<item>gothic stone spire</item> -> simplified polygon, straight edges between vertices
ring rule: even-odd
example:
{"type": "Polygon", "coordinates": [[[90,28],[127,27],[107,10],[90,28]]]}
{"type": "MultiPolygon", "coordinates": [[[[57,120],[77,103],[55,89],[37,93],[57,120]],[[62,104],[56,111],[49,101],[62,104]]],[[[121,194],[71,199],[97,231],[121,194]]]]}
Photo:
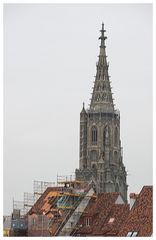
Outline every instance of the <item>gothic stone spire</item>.
{"type": "Polygon", "coordinates": [[[110,83],[108,71],[109,64],[107,62],[106,50],[105,41],[107,38],[104,33],[107,31],[105,30],[104,29],[104,25],[102,22],[102,29],[100,30],[101,34],[101,35],[99,38],[101,41],[99,59],[97,65],[97,69],[94,86],[91,101],[90,108],[91,110],[107,112],[114,112],[114,107],[113,100],[112,96],[110,83]]]}
{"type": "Polygon", "coordinates": [[[110,84],[108,73],[108,65],[106,57],[106,51],[105,43],[106,37],[105,35],[104,24],[102,24],[102,27],[100,39],[100,52],[97,66],[97,70],[91,102],[90,109],[85,109],[84,105],[80,114],[80,152],[79,169],[76,169],[76,179],[88,181],[93,180],[97,193],[104,192],[120,192],[125,200],[125,202],[127,198],[127,194],[126,171],[123,162],[120,135],[120,118],[119,111],[116,111],[114,108],[110,84]]]}

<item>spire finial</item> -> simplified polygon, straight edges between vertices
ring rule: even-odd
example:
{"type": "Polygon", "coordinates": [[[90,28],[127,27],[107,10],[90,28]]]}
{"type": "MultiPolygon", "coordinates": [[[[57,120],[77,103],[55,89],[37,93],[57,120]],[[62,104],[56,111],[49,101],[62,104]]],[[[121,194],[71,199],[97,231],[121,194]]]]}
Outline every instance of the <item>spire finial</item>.
{"type": "Polygon", "coordinates": [[[104,36],[104,32],[106,32],[106,30],[104,30],[104,24],[102,21],[102,29],[100,30],[101,34],[102,35],[98,38],[101,39],[101,43],[100,47],[105,47],[104,41],[106,41],[104,40],[108,38],[104,36]]]}
{"type": "Polygon", "coordinates": [[[83,110],[85,107],[85,103],[83,101],[83,110]]]}

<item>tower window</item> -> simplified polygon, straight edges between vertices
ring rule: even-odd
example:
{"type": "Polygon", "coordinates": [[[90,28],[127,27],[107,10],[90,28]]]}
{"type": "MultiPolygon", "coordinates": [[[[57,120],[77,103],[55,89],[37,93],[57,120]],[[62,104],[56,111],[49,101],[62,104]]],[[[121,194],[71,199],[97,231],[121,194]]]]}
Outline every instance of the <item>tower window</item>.
{"type": "Polygon", "coordinates": [[[114,153],[114,162],[117,163],[117,161],[118,155],[116,150],[114,153]]]}
{"type": "Polygon", "coordinates": [[[106,140],[105,135],[105,131],[104,129],[103,136],[103,144],[105,148],[105,142],[106,140]]]}
{"type": "Polygon", "coordinates": [[[97,129],[98,128],[94,127],[93,126],[91,135],[92,139],[92,143],[93,145],[97,145],[97,129]]]}
{"type": "Polygon", "coordinates": [[[98,155],[96,150],[92,150],[90,154],[90,157],[91,161],[97,161],[98,155]]]}
{"type": "Polygon", "coordinates": [[[118,141],[118,130],[116,126],[114,136],[114,145],[117,146],[118,144],[117,145],[118,141]]]}
{"type": "Polygon", "coordinates": [[[96,165],[94,163],[92,166],[93,169],[96,169],[96,165]]]}
{"type": "Polygon", "coordinates": [[[104,149],[106,145],[109,145],[110,141],[110,130],[108,126],[107,125],[104,129],[103,136],[103,141],[104,149]]]}

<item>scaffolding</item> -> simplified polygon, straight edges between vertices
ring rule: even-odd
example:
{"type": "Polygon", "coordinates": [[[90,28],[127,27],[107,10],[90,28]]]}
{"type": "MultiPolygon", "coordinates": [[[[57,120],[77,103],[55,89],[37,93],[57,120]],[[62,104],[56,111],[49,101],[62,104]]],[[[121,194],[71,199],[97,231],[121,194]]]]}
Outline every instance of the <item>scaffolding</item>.
{"type": "Polygon", "coordinates": [[[41,194],[42,195],[45,190],[49,187],[56,187],[57,186],[55,182],[51,182],[39,181],[34,180],[33,185],[33,189],[34,195],[39,195],[39,198],[41,194]]]}
{"type": "Polygon", "coordinates": [[[28,221],[28,236],[51,236],[66,235],[70,236],[74,230],[78,221],[89,201],[93,197],[93,186],[92,181],[89,183],[82,181],[77,181],[73,175],[63,176],[57,175],[57,183],[51,182],[38,181],[34,181],[33,188],[33,193],[24,192],[24,201],[13,201],[13,207],[14,219],[20,219],[25,216],[28,221]],[[45,197],[46,197],[46,202],[44,198],[39,202],[40,207],[38,212],[27,214],[34,205],[37,200],[38,200],[48,187],[52,187],[45,197]],[[40,202],[43,201],[43,204],[40,202]]]}
{"type": "Polygon", "coordinates": [[[29,213],[28,212],[38,199],[39,197],[40,196],[32,193],[24,192],[24,205],[25,213],[29,213]]]}
{"type": "Polygon", "coordinates": [[[57,230],[55,234],[55,236],[70,236],[70,235],[73,231],[82,214],[83,212],[84,214],[85,209],[88,204],[90,199],[94,196],[94,191],[92,187],[92,183],[89,183],[88,187],[85,192],[84,194],[79,194],[79,196],[78,201],[75,201],[73,207],[73,209],[67,213],[64,219],[57,230]]]}
{"type": "Polygon", "coordinates": [[[24,217],[31,208],[40,197],[47,188],[48,187],[56,187],[56,183],[54,182],[36,181],[36,179],[33,183],[33,193],[24,192],[24,196],[23,201],[17,201],[13,199],[13,214],[17,219],[19,216],[24,217]]]}
{"type": "Polygon", "coordinates": [[[75,181],[75,174],[70,174],[72,175],[57,175],[57,185],[64,184],[66,182],[71,182],[75,181]]]}
{"type": "Polygon", "coordinates": [[[64,202],[63,201],[64,206],[58,206],[58,208],[62,208],[64,211],[64,217],[62,222],[60,223],[58,228],[56,232],[55,231],[55,236],[57,236],[62,229],[63,227],[66,223],[77,207],[80,203],[83,198],[83,195],[79,194],[71,194],[68,196],[74,197],[74,200],[71,206],[67,207],[69,206],[65,206],[70,204],[68,203],[69,199],[67,197],[64,202]]]}
{"type": "Polygon", "coordinates": [[[83,197],[79,194],[75,194],[70,192],[64,192],[61,197],[57,200],[57,208],[64,209],[74,209],[75,203],[76,203],[83,197]]]}
{"type": "Polygon", "coordinates": [[[25,216],[26,212],[25,208],[24,207],[24,202],[22,201],[18,201],[13,199],[13,216],[14,220],[16,217],[17,219],[25,216]]]}
{"type": "Polygon", "coordinates": [[[80,194],[84,192],[85,186],[84,188],[84,183],[87,184],[89,183],[83,181],[77,180],[75,178],[75,174],[71,175],[69,175],[65,176],[67,175],[63,176],[57,175],[57,185],[63,187],[65,192],[65,189],[68,189],[69,192],[69,189],[74,193],[80,194]]]}

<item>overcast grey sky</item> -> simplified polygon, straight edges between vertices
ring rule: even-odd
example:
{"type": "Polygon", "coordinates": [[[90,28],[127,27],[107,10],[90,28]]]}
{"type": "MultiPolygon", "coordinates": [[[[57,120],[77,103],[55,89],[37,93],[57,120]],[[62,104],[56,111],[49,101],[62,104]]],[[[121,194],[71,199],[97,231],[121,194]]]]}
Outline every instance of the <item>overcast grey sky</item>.
{"type": "Polygon", "coordinates": [[[61,4],[57,5],[51,4],[5,4],[4,9],[4,214],[10,214],[12,207],[12,199],[23,200],[23,192],[33,192],[33,180],[56,181],[57,173],[70,175],[78,167],[79,161],[79,114],[81,110],[83,100],[88,107],[91,94],[99,51],[99,43],[98,39],[102,21],[104,22],[107,33],[106,50],[110,64],[109,73],[111,77],[112,85],[116,107],[120,109],[121,119],[121,138],[124,154],[123,160],[128,172],[128,178],[129,192],[139,192],[143,185],[152,185],[152,4],[85,4],[81,5],[61,4]]]}

